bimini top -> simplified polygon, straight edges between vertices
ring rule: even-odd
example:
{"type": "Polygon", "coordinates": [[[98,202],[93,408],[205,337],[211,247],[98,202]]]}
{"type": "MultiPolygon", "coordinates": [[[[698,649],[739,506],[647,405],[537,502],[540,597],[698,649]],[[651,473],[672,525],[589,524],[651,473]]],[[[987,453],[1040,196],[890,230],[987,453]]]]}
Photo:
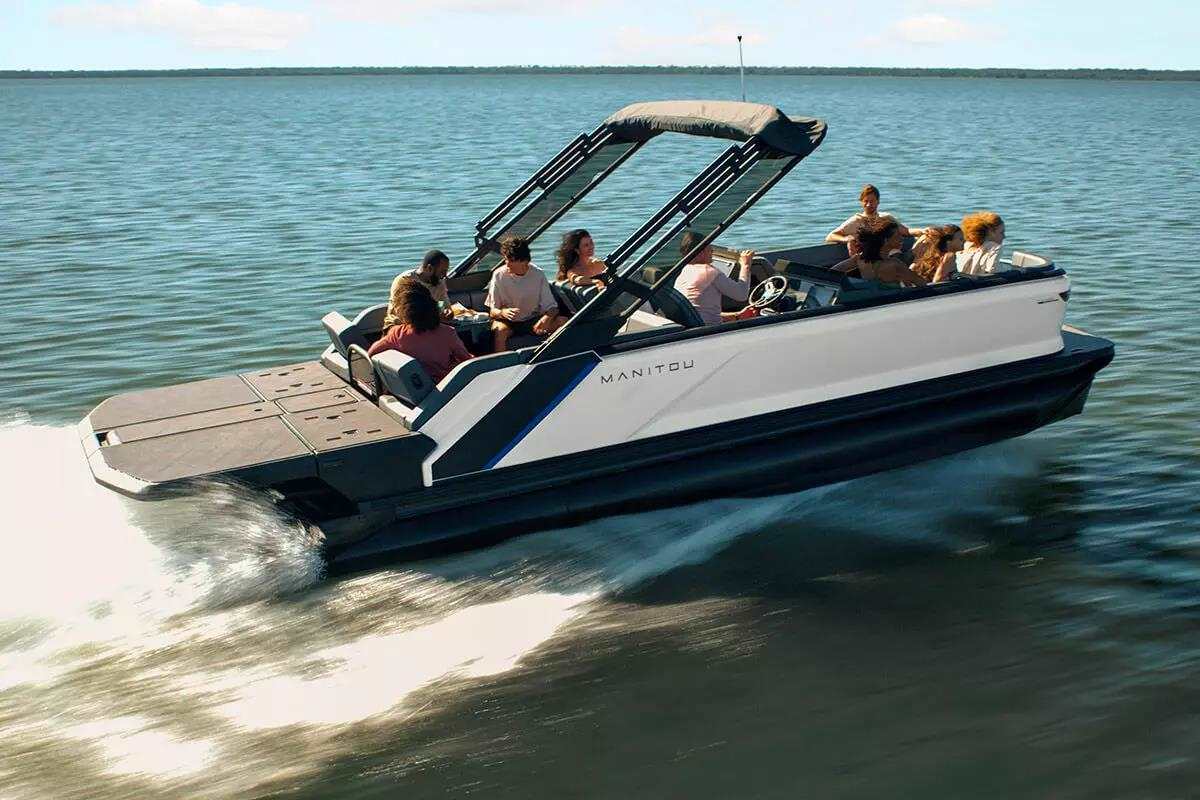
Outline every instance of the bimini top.
{"type": "Polygon", "coordinates": [[[622,140],[644,142],[663,132],[674,132],[691,135],[720,138],[743,142],[755,135],[781,156],[807,156],[820,144],[826,133],[826,125],[821,119],[802,117],[789,117],[776,107],[762,104],[731,101],[680,100],[636,103],[627,106],[606,119],[604,125],[622,140]]]}

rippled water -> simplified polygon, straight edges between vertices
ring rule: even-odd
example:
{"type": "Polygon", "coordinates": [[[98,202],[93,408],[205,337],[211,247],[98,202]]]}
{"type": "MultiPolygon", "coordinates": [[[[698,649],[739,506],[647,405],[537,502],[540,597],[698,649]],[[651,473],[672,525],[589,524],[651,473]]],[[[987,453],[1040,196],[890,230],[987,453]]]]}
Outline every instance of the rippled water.
{"type": "MultiPolygon", "coordinates": [[[[634,99],[733,95],[729,78],[668,76],[430,77],[0,81],[0,420],[0,797],[391,796],[932,796],[1181,797],[1199,785],[1200,553],[1200,326],[1192,309],[1193,259],[1175,254],[1199,236],[1200,87],[1192,84],[754,77],[751,97],[830,121],[829,139],[726,238],[738,247],[815,241],[851,212],[862,181],[882,187],[885,207],[918,224],[952,221],[971,208],[994,207],[1007,218],[1010,245],[1050,255],[1073,276],[1069,322],[1117,341],[1118,359],[1098,378],[1085,414],[1021,440],[861,481],[760,501],[723,501],[538,534],[485,551],[324,582],[307,532],[256,497],[215,486],[196,497],[143,506],[124,501],[92,484],[69,425],[110,393],[312,357],[323,346],[318,316],[378,301],[392,275],[433,245],[463,255],[475,220],[569,138],[634,99]]],[[[662,139],[563,223],[590,227],[604,253],[697,170],[715,146],[662,139]]]]}

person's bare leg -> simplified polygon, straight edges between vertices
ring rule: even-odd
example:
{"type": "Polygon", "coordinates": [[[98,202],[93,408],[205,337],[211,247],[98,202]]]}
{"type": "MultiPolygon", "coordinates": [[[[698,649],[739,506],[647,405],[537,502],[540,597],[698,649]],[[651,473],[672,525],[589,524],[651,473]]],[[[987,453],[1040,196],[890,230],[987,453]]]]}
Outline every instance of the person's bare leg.
{"type": "Polygon", "coordinates": [[[492,322],[491,327],[493,335],[493,353],[505,352],[507,349],[508,340],[511,334],[511,328],[502,322],[497,320],[492,322]]]}

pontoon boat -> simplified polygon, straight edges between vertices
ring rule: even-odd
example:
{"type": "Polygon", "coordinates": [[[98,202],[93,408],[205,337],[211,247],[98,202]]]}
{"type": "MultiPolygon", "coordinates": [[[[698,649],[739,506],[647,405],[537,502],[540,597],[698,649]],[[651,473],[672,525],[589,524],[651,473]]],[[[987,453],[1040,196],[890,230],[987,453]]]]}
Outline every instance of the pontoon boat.
{"type": "Polygon", "coordinates": [[[757,316],[708,326],[672,284],[689,257],[728,228],[821,143],[827,128],[819,119],[790,117],[774,107],[736,102],[675,101],[632,104],[570,143],[476,225],[473,251],[449,273],[452,300],[480,313],[503,235],[539,236],[644,146],[666,133],[727,139],[733,143],[609,255],[603,290],[555,286],[567,323],[545,341],[512,339],[513,351],[490,355],[486,318],[469,314],[455,322],[479,354],[434,385],[417,361],[393,351],[368,358],[366,349],[381,333],[384,306],[368,307],[352,319],[331,312],[322,321],[331,343],[317,360],[114,396],[99,404],[78,426],[95,480],[136,499],[162,497],[202,479],[229,479],[262,488],[322,531],[332,566],[353,568],[390,556],[418,556],[449,545],[459,547],[611,513],[668,506],[716,497],[766,495],[839,481],[1015,437],[1082,411],[1094,375],[1114,356],[1112,343],[1063,325],[1069,278],[1045,257],[1015,252],[1005,272],[916,288],[881,287],[828,269],[846,254],[841,244],[760,252],[751,297],[757,316]],[[682,257],[677,247],[686,229],[703,234],[703,243],[682,257]]]}

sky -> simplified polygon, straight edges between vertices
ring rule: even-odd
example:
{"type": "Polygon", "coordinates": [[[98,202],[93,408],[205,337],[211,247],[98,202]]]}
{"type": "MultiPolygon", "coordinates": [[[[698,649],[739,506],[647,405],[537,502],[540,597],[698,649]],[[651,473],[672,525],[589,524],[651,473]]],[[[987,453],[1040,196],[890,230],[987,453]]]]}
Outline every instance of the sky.
{"type": "Polygon", "coordinates": [[[1200,3],[1195,0],[1142,0],[1136,3],[1105,0],[831,0],[445,0],[87,0],[0,0],[0,69],[146,69],[220,67],[467,65],[737,65],[736,34],[744,35],[747,65],[769,66],[1025,67],[1030,68],[1097,67],[1172,69],[1200,69],[1200,3]]]}

